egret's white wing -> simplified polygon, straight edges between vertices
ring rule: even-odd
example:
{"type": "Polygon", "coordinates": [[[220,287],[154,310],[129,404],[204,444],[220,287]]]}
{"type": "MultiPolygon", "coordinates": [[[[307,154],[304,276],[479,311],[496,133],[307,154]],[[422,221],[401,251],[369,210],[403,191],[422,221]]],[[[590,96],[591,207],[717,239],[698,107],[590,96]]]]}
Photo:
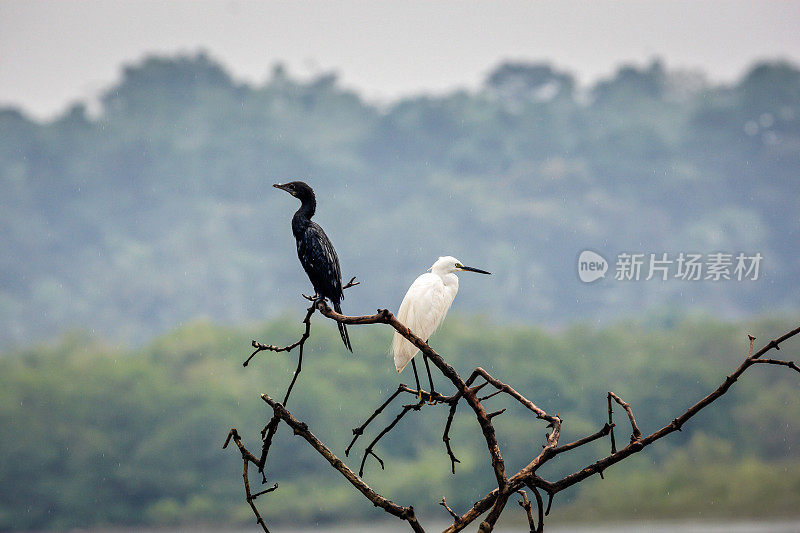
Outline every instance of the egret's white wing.
{"type": "MultiPolygon", "coordinates": [[[[408,290],[402,302],[397,315],[398,320],[402,323],[421,339],[426,340],[432,335],[441,323],[454,299],[458,287],[446,287],[441,277],[432,273],[425,273],[418,277],[408,290]]],[[[399,374],[418,352],[418,348],[395,331],[392,344],[392,351],[396,368],[399,374]]]]}

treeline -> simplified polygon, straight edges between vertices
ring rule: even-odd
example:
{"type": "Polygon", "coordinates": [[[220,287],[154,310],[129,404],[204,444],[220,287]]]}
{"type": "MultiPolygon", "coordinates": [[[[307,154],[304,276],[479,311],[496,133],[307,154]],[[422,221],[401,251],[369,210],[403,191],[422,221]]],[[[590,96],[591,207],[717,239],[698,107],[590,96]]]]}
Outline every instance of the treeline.
{"type": "Polygon", "coordinates": [[[571,75],[547,64],[505,63],[493,70],[478,91],[408,98],[380,107],[341,87],[333,74],[299,82],[278,66],[260,86],[238,83],[221,65],[202,54],[168,58],[151,57],[124,69],[120,82],[106,91],[96,112],[79,103],[51,121],[37,123],[11,107],[0,111],[0,317],[0,345],[50,337],[72,327],[91,327],[113,339],[140,342],[198,315],[225,322],[259,320],[282,313],[308,285],[296,263],[288,222],[295,203],[269,185],[302,176],[316,188],[320,202],[318,217],[338,249],[345,276],[359,275],[365,282],[344,307],[369,311],[398,302],[409,283],[443,253],[494,271],[492,282],[474,283],[458,297],[462,309],[550,324],[623,315],[648,309],[704,309],[729,318],[776,308],[795,309],[800,298],[800,222],[796,215],[800,197],[800,69],[780,61],[755,65],[733,86],[709,84],[701,75],[669,70],[657,61],[643,67],[628,66],[590,87],[579,87],[571,75]],[[575,276],[576,255],[589,247],[612,261],[618,252],[758,252],[765,256],[760,279],[752,282],[614,282],[611,278],[586,287],[575,276]]]}
{"type": "MultiPolygon", "coordinates": [[[[276,344],[292,342],[301,331],[299,320],[286,318],[259,326],[232,328],[199,322],[186,325],[133,351],[76,332],[54,342],[1,354],[0,372],[0,530],[83,527],[105,525],[252,524],[241,486],[241,461],[237,451],[220,449],[229,428],[237,427],[251,448],[270,413],[258,394],[280,395],[291,378],[296,355],[261,353],[248,368],[241,368],[252,338],[276,344]]],[[[576,325],[558,331],[452,316],[431,342],[463,375],[480,364],[550,412],[558,412],[564,420],[563,443],[598,430],[606,420],[605,392],[612,390],[631,403],[643,432],[656,430],[717,386],[746,355],[748,332],[765,341],[796,325],[785,319],[765,319],[745,324],[698,318],[656,327],[643,320],[600,328],[576,325]]],[[[800,405],[797,374],[787,369],[761,366],[751,368],[731,392],[673,436],[605,473],[606,481],[592,480],[558,497],[561,518],[728,517],[797,517],[800,501],[800,405]]],[[[446,519],[436,504],[444,494],[452,507],[463,510],[492,485],[491,467],[475,419],[460,409],[453,424],[452,445],[460,461],[454,478],[440,437],[447,411],[440,406],[428,406],[410,416],[375,449],[386,462],[386,471],[368,460],[365,477],[374,488],[426,515],[446,519]]],[[[302,373],[288,407],[341,457],[355,427],[395,388],[399,380],[386,353],[391,331],[379,326],[352,328],[355,355],[344,352],[333,324],[316,315],[302,373]]],[[[292,520],[296,522],[366,520],[380,515],[303,443],[285,429],[278,432],[267,471],[268,483],[279,482],[279,490],[260,500],[263,513],[272,522],[292,520]]],[[[523,466],[539,448],[547,428],[513,403],[498,396],[490,407],[509,410],[494,421],[509,470],[523,466]]],[[[553,479],[609,453],[606,440],[561,457],[540,474],[553,479]]],[[[347,462],[356,468],[366,441],[355,448],[347,462]]],[[[618,440],[626,440],[625,422],[619,413],[618,440]]],[[[390,407],[379,422],[386,424],[396,413],[390,407]]],[[[399,378],[414,381],[408,371],[399,378]]]]}

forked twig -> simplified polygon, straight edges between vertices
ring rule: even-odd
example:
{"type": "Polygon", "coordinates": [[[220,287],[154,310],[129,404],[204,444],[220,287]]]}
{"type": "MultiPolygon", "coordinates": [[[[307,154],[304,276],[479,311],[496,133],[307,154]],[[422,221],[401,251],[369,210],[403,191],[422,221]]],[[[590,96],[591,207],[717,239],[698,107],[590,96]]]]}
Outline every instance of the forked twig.
{"type": "Polygon", "coordinates": [[[623,407],[627,414],[632,428],[631,443],[637,440],[641,437],[641,433],[636,423],[631,407],[629,403],[625,402],[616,394],[612,392],[608,392],[609,404],[612,399],[621,406],[623,407]]]}
{"type": "Polygon", "coordinates": [[[409,411],[414,410],[419,411],[425,402],[422,398],[415,404],[404,405],[401,411],[388,426],[381,431],[370,443],[365,450],[362,459],[359,470],[359,476],[363,476],[363,472],[366,460],[370,454],[379,462],[381,469],[384,469],[384,462],[373,450],[378,441],[400,422],[400,421],[409,411]]]}
{"type": "Polygon", "coordinates": [[[456,524],[459,520],[459,515],[450,508],[446,502],[444,495],[439,503],[439,505],[444,507],[453,519],[456,524]]]}

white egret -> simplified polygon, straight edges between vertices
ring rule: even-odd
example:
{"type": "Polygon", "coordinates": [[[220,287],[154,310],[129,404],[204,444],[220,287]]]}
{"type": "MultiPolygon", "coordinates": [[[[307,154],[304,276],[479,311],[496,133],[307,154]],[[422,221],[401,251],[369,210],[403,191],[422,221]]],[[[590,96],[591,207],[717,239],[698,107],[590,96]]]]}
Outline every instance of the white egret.
{"type": "MultiPolygon", "coordinates": [[[[485,274],[491,273],[476,268],[464,266],[460,261],[450,255],[438,259],[427,272],[416,278],[404,297],[396,316],[398,320],[420,338],[427,341],[439,326],[445,317],[458,291],[459,283],[455,271],[470,271],[485,274]]],[[[396,369],[399,374],[411,361],[418,390],[420,390],[419,380],[414,359],[419,349],[395,331],[391,348],[396,369]]],[[[432,394],[435,393],[427,358],[423,352],[432,394]]]]}

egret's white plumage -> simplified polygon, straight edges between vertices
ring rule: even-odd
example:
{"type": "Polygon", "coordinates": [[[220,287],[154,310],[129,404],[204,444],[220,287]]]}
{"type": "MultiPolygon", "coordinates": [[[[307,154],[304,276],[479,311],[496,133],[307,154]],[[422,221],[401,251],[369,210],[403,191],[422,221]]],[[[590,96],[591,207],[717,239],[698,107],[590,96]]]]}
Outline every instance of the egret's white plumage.
{"type": "MultiPolygon", "coordinates": [[[[458,291],[459,282],[455,272],[461,270],[469,270],[487,274],[488,272],[464,266],[454,257],[446,256],[438,259],[427,273],[420,275],[409,288],[399,308],[397,319],[421,339],[426,340],[435,332],[445,317],[458,291]]],[[[401,372],[420,350],[395,331],[391,348],[397,373],[401,372]]]]}

